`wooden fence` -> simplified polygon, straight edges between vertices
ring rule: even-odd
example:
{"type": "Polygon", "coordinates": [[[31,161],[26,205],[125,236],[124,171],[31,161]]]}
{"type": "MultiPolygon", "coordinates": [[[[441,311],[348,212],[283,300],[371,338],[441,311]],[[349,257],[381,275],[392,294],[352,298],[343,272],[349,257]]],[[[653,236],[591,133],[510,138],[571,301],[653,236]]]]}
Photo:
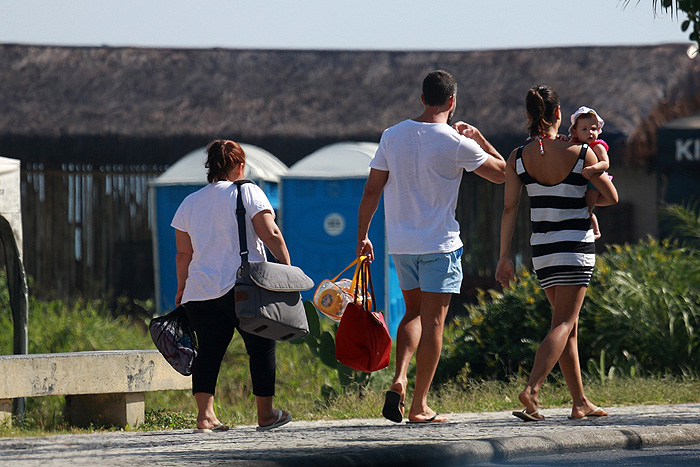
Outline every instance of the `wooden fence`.
{"type": "MultiPolygon", "coordinates": [[[[473,296],[479,288],[483,289],[497,286],[494,276],[500,253],[500,227],[504,196],[504,184],[497,185],[486,181],[473,174],[465,174],[460,187],[460,195],[456,211],[456,217],[460,224],[461,236],[464,243],[463,263],[464,277],[462,292],[469,296],[473,296]]],[[[523,191],[513,239],[512,249],[517,267],[523,264],[530,268],[531,256],[529,242],[530,231],[529,220],[529,200],[523,191]]]]}
{"type": "Polygon", "coordinates": [[[60,169],[45,170],[41,164],[35,164],[21,170],[24,266],[31,279],[31,294],[42,297],[74,297],[99,298],[111,294],[127,293],[141,299],[153,295],[153,274],[148,215],[148,182],[163,171],[164,167],[142,166],[100,166],[64,164],[60,169]]]}
{"type": "MultiPolygon", "coordinates": [[[[30,164],[21,172],[24,266],[31,279],[30,294],[45,298],[66,298],[70,297],[103,298],[121,295],[142,299],[154,296],[152,242],[148,216],[148,183],[166,168],[161,166],[98,166],[65,164],[59,169],[46,169],[40,164],[30,164]]],[[[470,297],[476,289],[496,286],[493,278],[499,254],[500,221],[503,199],[503,186],[489,183],[472,174],[466,174],[463,180],[456,214],[461,226],[464,248],[465,291],[470,297]]],[[[513,250],[521,262],[529,263],[527,199],[524,195],[514,239],[513,250]]]]}

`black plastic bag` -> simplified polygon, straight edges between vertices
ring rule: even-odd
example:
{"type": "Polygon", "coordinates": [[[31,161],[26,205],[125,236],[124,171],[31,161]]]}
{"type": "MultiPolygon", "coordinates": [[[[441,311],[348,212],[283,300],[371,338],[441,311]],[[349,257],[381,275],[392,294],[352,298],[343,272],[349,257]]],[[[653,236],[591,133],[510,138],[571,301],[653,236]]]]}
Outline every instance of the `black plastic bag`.
{"type": "Polygon", "coordinates": [[[192,375],[192,364],[198,353],[198,348],[196,336],[187,317],[186,311],[183,306],[180,306],[168,314],[159,317],[153,318],[149,325],[150,334],[155,345],[169,364],[177,371],[186,376],[192,375]]]}

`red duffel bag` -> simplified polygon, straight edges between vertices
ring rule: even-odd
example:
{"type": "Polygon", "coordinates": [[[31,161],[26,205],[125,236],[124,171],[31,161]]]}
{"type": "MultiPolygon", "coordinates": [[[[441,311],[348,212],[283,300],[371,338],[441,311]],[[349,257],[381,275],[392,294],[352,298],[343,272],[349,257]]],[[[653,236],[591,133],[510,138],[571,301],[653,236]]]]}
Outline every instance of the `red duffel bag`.
{"type": "Polygon", "coordinates": [[[363,298],[374,294],[371,278],[369,261],[364,260],[358,272],[362,276],[355,283],[354,295],[357,299],[353,302],[348,304],[337,329],[335,341],[336,349],[336,359],[350,368],[368,373],[382,369],[389,365],[391,349],[391,338],[382,313],[376,310],[376,299],[368,300],[363,298]]]}

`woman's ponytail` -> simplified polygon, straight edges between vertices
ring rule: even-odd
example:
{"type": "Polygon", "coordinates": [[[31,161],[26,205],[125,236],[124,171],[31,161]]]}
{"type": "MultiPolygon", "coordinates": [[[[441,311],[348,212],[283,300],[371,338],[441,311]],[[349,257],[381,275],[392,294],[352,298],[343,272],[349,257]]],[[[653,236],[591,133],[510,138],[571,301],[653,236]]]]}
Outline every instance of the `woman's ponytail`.
{"type": "Polygon", "coordinates": [[[537,137],[546,132],[552,125],[555,119],[555,113],[560,103],[558,94],[552,87],[543,85],[537,85],[528,90],[526,98],[526,107],[528,118],[527,130],[531,137],[537,137]]]}

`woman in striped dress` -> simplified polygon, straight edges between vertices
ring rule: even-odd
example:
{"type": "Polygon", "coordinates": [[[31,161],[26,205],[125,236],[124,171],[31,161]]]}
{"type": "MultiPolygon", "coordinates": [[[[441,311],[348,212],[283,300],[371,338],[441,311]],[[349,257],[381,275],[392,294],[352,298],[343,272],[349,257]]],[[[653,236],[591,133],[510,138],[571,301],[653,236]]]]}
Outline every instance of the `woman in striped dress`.
{"type": "MultiPolygon", "coordinates": [[[[526,421],[537,421],[545,419],[538,411],[538,395],[544,380],[558,361],[573,400],[572,418],[607,416],[607,412],[591,403],[584,394],[579,362],[577,338],[578,318],[595,262],[594,236],[590,226],[590,215],[584,198],[588,181],[581,174],[582,169],[597,162],[596,154],[584,144],[576,144],[556,138],[561,121],[559,98],[555,90],[547,86],[535,86],[528,91],[526,102],[530,143],[511,152],[506,169],[505,196],[501,227],[500,257],[495,278],[506,288],[514,276],[514,266],[511,260],[511,243],[523,184],[530,198],[532,230],[531,242],[533,266],[553,310],[550,331],[539,346],[527,385],[518,397],[526,408],[512,414],[526,421]]],[[[609,178],[596,175],[589,180],[600,192],[599,205],[611,205],[617,202],[617,193],[609,178]]]]}

